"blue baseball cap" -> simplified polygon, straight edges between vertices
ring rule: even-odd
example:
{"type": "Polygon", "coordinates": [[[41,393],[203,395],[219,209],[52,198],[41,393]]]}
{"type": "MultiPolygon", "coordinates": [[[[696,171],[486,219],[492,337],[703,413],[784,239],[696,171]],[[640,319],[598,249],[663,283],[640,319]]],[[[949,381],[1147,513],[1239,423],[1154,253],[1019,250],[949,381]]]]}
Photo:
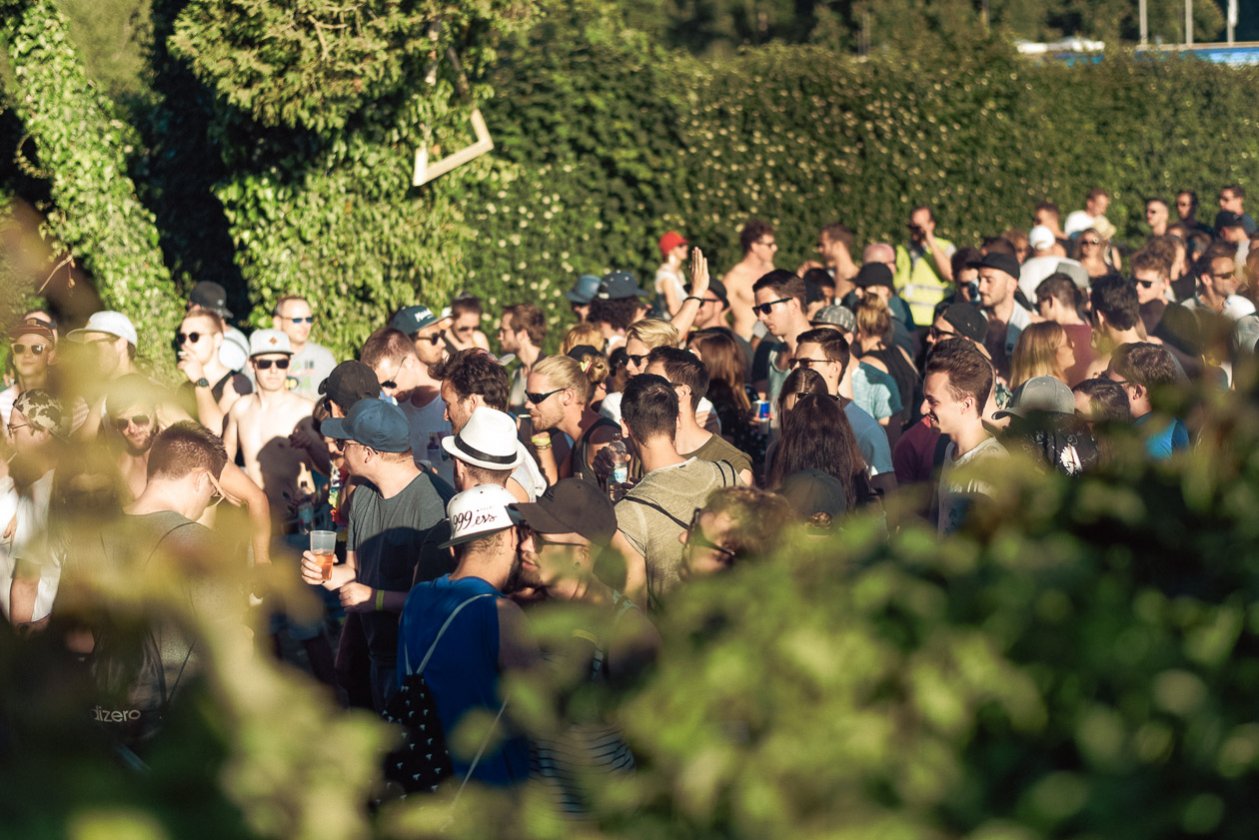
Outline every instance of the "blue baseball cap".
{"type": "Polygon", "coordinates": [[[583,274],[575,282],[570,290],[564,294],[566,299],[573,303],[582,305],[589,304],[596,296],[602,281],[597,275],[583,274]]]}
{"type": "Polygon", "coordinates": [[[399,330],[409,336],[413,336],[419,330],[443,320],[432,312],[428,307],[418,305],[406,307],[398,311],[389,322],[389,327],[399,330]]]}
{"type": "Polygon", "coordinates": [[[334,439],[355,441],[379,452],[402,453],[410,450],[410,428],[406,417],[400,408],[375,397],[361,399],[353,404],[346,417],[326,419],[320,425],[321,434],[334,439]]]}
{"type": "Polygon", "coordinates": [[[595,296],[601,300],[616,300],[644,297],[649,294],[638,286],[635,277],[627,271],[619,270],[611,272],[603,277],[595,296]]]}

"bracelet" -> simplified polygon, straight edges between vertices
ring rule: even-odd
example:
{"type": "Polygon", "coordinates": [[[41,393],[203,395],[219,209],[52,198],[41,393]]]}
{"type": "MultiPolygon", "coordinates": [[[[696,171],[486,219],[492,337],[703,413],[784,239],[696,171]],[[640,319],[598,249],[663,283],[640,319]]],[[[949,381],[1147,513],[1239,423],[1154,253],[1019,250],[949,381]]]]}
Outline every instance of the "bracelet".
{"type": "Polygon", "coordinates": [[[376,611],[384,611],[384,598],[385,592],[380,589],[376,589],[375,606],[376,611]]]}
{"type": "Polygon", "coordinates": [[[552,441],[551,436],[547,433],[540,433],[532,436],[531,441],[535,448],[542,449],[549,449],[552,445],[552,441]]]}

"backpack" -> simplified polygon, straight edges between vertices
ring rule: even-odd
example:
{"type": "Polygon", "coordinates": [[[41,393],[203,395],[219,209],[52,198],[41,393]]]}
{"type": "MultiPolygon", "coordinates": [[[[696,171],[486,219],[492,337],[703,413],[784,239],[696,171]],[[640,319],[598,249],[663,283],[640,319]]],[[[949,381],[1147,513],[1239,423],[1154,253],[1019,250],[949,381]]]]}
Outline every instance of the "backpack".
{"type": "MultiPolygon", "coordinates": [[[[413,669],[407,647],[402,645],[406,673],[383,713],[384,720],[402,726],[402,744],[385,757],[385,779],[403,790],[402,799],[413,793],[434,793],[454,771],[444,732],[439,719],[435,699],[422,675],[439,642],[458,614],[471,603],[481,598],[496,597],[493,593],[481,593],[461,602],[445,620],[418,667],[413,669]]],[[[460,788],[470,779],[486,745],[484,741],[460,788]]],[[[505,704],[499,711],[500,718],[505,708],[505,704]]]]}
{"type": "MultiPolygon", "coordinates": [[[[166,684],[166,670],[151,618],[136,615],[126,616],[110,614],[95,627],[95,646],[91,661],[91,673],[94,685],[95,702],[91,710],[91,717],[108,732],[119,746],[127,750],[151,738],[159,729],[195,646],[191,643],[171,686],[166,684]]],[[[166,539],[180,529],[196,523],[183,522],[166,531],[159,539],[145,561],[135,572],[141,573],[166,539]]]]}

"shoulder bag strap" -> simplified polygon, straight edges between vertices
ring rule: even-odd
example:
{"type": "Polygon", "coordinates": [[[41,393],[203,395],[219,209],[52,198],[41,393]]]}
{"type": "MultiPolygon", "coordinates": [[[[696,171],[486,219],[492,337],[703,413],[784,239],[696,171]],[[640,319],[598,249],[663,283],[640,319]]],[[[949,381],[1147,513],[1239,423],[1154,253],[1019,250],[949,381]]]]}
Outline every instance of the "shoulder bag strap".
{"type": "Polygon", "coordinates": [[[407,677],[417,673],[422,674],[442,637],[454,620],[463,609],[473,602],[482,598],[497,596],[493,593],[482,593],[473,596],[458,605],[446,619],[442,625],[417,669],[413,670],[410,665],[409,650],[404,645],[404,657],[407,677]]]}

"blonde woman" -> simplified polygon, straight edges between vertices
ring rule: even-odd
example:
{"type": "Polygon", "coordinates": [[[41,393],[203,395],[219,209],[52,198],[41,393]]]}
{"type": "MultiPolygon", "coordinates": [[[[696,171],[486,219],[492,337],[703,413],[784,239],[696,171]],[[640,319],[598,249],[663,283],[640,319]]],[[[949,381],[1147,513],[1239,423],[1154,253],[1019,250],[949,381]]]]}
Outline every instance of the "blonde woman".
{"type": "Polygon", "coordinates": [[[561,355],[568,355],[570,351],[579,346],[589,346],[601,351],[604,346],[604,338],[599,328],[593,324],[584,321],[576,324],[568,330],[561,343],[560,350],[561,355]]]}
{"type": "Polygon", "coordinates": [[[1053,322],[1040,322],[1029,325],[1021,334],[1012,357],[1010,388],[1014,390],[1028,380],[1040,376],[1051,376],[1067,383],[1067,372],[1075,363],[1074,349],[1069,337],[1061,325],[1053,322]]]}

